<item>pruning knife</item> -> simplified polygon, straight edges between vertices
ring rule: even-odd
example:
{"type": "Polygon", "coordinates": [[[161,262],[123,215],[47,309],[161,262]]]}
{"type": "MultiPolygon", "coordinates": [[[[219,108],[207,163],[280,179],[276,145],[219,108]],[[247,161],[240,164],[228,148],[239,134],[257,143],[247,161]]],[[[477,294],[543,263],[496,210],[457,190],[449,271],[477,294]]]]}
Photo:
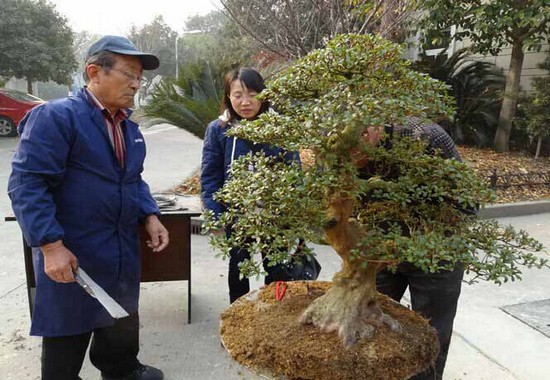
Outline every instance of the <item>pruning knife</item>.
{"type": "Polygon", "coordinates": [[[75,280],[89,295],[97,299],[101,305],[105,308],[112,317],[116,319],[123,318],[129,316],[128,312],[121,307],[112,297],[107,294],[105,290],[98,285],[80,266],[74,272],[75,280]]]}

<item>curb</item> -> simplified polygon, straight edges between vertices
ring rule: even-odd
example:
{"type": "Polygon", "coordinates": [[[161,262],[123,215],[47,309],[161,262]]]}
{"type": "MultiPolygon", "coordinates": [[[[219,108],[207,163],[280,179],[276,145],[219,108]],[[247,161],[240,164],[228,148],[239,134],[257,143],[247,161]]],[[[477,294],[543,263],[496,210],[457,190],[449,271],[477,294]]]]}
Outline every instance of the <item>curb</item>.
{"type": "Polygon", "coordinates": [[[550,213],[550,200],[544,200],[540,201],[535,201],[511,203],[499,204],[495,204],[488,206],[480,211],[479,214],[481,219],[487,219],[522,216],[544,213],[550,213]]]}

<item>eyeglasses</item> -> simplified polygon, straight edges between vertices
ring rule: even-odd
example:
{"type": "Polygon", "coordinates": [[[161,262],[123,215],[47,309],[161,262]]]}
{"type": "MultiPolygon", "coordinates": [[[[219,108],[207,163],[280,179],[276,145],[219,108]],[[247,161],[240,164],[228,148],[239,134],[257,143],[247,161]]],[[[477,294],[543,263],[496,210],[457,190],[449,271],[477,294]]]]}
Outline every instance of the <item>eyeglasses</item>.
{"type": "Polygon", "coordinates": [[[257,100],[256,97],[259,94],[255,93],[243,94],[240,93],[236,95],[229,95],[230,98],[238,102],[241,102],[248,98],[249,101],[253,100],[257,100]]]}
{"type": "Polygon", "coordinates": [[[141,76],[137,76],[126,71],[115,68],[110,68],[110,70],[113,70],[118,72],[124,75],[128,82],[131,82],[138,81],[140,84],[141,85],[145,83],[145,81],[141,76]]]}

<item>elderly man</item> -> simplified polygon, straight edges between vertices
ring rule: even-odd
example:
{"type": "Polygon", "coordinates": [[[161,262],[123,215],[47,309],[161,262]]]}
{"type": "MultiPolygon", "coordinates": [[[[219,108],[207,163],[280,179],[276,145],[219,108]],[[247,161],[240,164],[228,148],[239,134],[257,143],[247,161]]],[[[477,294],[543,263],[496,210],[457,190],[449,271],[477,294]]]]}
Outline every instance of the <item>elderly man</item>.
{"type": "Polygon", "coordinates": [[[160,63],[156,56],[138,51],[127,38],[116,36],[105,36],[91,46],[87,52],[84,76],[88,85],[73,97],[46,103],[33,109],[20,124],[21,139],[13,160],[8,189],[13,209],[28,244],[33,247],[37,286],[31,334],[43,337],[42,352],[42,380],[74,380],[78,378],[90,339],[90,360],[101,371],[102,379],[136,379],[159,380],[164,377],[160,370],[140,363],[137,358],[139,347],[139,328],[138,307],[140,272],[139,242],[137,233],[139,220],[143,219],[150,238],[148,245],[156,253],[168,245],[168,233],[157,217],[159,211],[146,183],[141,178],[146,150],[143,137],[136,124],[128,119],[135,95],[140,86],[142,71],[156,69],[160,63]],[[90,297],[75,281],[74,272],[78,267],[82,268],[131,315],[114,320],[95,298],[90,297]]]}

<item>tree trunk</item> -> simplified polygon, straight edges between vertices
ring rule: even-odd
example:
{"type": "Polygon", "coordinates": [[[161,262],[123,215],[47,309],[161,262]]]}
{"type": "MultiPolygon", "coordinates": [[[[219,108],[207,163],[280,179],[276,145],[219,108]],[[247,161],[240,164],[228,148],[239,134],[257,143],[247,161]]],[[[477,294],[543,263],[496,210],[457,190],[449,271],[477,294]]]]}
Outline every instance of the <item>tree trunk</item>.
{"type": "Polygon", "coordinates": [[[318,327],[325,332],[337,331],[345,347],[351,347],[358,339],[371,337],[377,326],[385,324],[395,331],[401,330],[397,321],[382,312],[378,304],[376,286],[376,277],[380,264],[369,262],[366,268],[361,267],[363,260],[356,260],[350,261],[350,250],[354,248],[362,235],[357,221],[350,219],[354,204],[353,200],[340,198],[332,202],[329,208],[329,217],[325,230],[325,234],[328,241],[343,260],[342,270],[335,275],[331,289],[326,293],[312,302],[302,315],[300,321],[305,324],[311,323],[318,327]]]}
{"type": "Polygon", "coordinates": [[[27,80],[27,91],[29,94],[33,94],[33,90],[32,85],[33,84],[32,80],[28,79],[27,80]]]}
{"type": "Polygon", "coordinates": [[[506,80],[505,92],[499,117],[498,126],[494,140],[494,145],[497,152],[504,152],[509,150],[509,140],[512,127],[512,123],[516,112],[520,81],[524,57],[522,41],[516,41],[512,47],[511,59],[509,69],[506,80]]]}
{"type": "Polygon", "coordinates": [[[462,126],[458,124],[455,122],[452,126],[451,128],[452,132],[452,137],[454,141],[457,145],[465,143],[464,142],[464,135],[462,126]]]}
{"type": "Polygon", "coordinates": [[[396,15],[393,2],[388,0],[385,0],[382,6],[382,13],[383,11],[379,33],[381,37],[382,37],[392,41],[394,24],[396,23],[396,15]]]}
{"type": "Polygon", "coordinates": [[[537,141],[537,145],[535,155],[535,160],[539,158],[540,152],[541,150],[543,137],[541,136],[539,136],[537,141]]]}

